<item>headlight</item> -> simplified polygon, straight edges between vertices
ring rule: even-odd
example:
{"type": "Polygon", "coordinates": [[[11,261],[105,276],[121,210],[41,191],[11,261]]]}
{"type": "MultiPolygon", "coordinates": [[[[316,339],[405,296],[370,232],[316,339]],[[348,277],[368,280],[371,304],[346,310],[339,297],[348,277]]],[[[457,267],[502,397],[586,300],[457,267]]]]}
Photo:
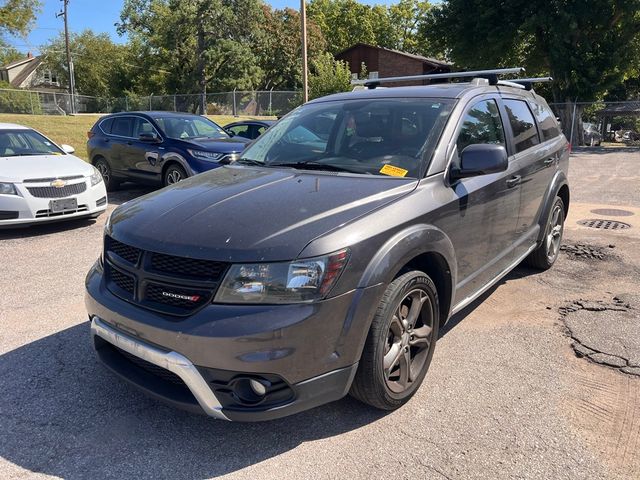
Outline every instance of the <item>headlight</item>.
{"type": "Polygon", "coordinates": [[[12,183],[0,183],[0,194],[9,195],[18,195],[17,191],[14,184],[12,183]]]}
{"type": "Polygon", "coordinates": [[[206,151],[201,151],[188,149],[189,154],[196,158],[216,162],[218,162],[225,154],[206,151]]]}
{"type": "Polygon", "coordinates": [[[347,262],[349,254],[348,249],[344,249],[326,256],[283,263],[239,264],[232,265],[217,293],[214,302],[219,303],[258,303],[279,304],[308,302],[325,298],[339,277],[347,262]]]}
{"type": "Polygon", "coordinates": [[[91,167],[93,168],[93,172],[91,176],[90,177],[91,185],[92,187],[98,184],[103,181],[102,175],[101,174],[97,169],[96,167],[91,167]]]}

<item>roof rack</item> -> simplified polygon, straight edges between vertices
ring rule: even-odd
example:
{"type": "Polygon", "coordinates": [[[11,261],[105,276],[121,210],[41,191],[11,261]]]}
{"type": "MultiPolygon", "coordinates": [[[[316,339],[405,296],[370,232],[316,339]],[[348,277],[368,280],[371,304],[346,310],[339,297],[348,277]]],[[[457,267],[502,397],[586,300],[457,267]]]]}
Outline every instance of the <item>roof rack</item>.
{"type": "MultiPolygon", "coordinates": [[[[509,81],[509,83],[517,84],[528,91],[533,89],[533,83],[545,83],[553,81],[553,77],[536,77],[534,78],[530,78],[514,79],[509,81]]],[[[507,83],[505,82],[498,82],[501,83],[507,83]]]]}
{"type": "Polygon", "coordinates": [[[514,68],[508,68],[487,70],[430,74],[410,76],[403,76],[382,78],[359,80],[352,80],[351,85],[363,85],[372,90],[383,83],[414,81],[441,79],[466,78],[484,78],[488,79],[491,85],[498,85],[498,76],[503,75],[524,73],[525,69],[519,66],[514,68]]]}

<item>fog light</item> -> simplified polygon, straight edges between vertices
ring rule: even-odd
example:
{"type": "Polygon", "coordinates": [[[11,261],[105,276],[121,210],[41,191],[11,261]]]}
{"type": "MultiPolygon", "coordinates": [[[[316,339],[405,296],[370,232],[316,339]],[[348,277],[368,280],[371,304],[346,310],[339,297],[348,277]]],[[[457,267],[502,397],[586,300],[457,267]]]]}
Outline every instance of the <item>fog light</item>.
{"type": "Polygon", "coordinates": [[[255,394],[261,397],[265,395],[266,393],[266,386],[264,385],[260,382],[254,379],[250,379],[249,383],[250,383],[251,388],[255,394]]]}

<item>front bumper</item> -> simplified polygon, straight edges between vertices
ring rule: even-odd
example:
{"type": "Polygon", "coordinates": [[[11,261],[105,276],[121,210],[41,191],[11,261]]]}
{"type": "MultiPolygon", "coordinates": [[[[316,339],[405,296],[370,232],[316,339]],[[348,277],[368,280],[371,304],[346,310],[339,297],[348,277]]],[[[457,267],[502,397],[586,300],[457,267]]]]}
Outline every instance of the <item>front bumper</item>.
{"type": "MultiPolygon", "coordinates": [[[[75,211],[55,212],[50,211],[50,202],[55,199],[32,196],[25,184],[15,183],[18,195],[0,195],[0,227],[23,226],[33,224],[59,221],[98,215],[104,212],[107,207],[107,195],[103,181],[93,187],[86,178],[86,190],[80,194],[70,195],[63,198],[76,198],[78,207],[75,211]]],[[[29,188],[49,187],[49,182],[43,183],[30,183],[29,188]]]]}
{"type": "Polygon", "coordinates": [[[189,411],[203,413],[214,417],[238,421],[259,421],[282,417],[342,398],[350,388],[371,319],[381,294],[380,286],[361,289],[314,304],[260,306],[210,305],[188,317],[177,318],[153,312],[131,304],[113,295],[104,285],[101,269],[97,266],[88,274],[86,302],[92,325],[93,343],[99,358],[109,369],[152,396],[189,411]],[[251,405],[237,399],[237,387],[250,379],[255,379],[269,386],[266,400],[251,405]]]}

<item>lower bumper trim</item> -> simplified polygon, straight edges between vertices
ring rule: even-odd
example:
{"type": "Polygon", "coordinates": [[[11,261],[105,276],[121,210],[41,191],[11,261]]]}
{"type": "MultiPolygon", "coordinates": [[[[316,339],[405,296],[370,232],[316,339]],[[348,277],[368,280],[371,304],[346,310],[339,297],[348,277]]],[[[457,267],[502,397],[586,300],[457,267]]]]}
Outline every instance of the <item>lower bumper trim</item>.
{"type": "Polygon", "coordinates": [[[193,363],[186,357],[176,352],[166,352],[123,333],[113,328],[99,318],[94,316],[91,321],[91,335],[97,336],[123,350],[148,362],[172,372],[182,379],[206,414],[215,418],[228,420],[227,416],[222,412],[222,406],[193,363]]]}

